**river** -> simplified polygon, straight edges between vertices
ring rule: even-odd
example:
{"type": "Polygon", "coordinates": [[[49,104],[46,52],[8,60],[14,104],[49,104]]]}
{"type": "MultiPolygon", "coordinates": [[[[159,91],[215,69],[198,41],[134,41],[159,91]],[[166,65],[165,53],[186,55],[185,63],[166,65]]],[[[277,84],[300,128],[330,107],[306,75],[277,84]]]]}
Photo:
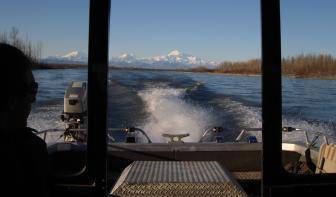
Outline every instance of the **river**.
{"type": "MultiPolygon", "coordinates": [[[[145,130],[153,142],[166,142],[161,136],[162,133],[189,133],[190,135],[185,141],[191,142],[199,139],[205,129],[215,126],[220,126],[224,128],[223,136],[225,141],[232,141],[243,128],[261,128],[261,76],[239,76],[216,74],[162,71],[132,71],[110,70],[108,85],[108,127],[115,128],[129,126],[135,126],[145,130]]],[[[283,126],[290,126],[303,129],[309,132],[316,131],[322,132],[335,136],[336,124],[336,80],[308,79],[303,79],[283,77],[283,126]]],[[[39,85],[39,89],[36,102],[28,119],[28,126],[41,130],[53,128],[65,128],[60,118],[63,108],[63,100],[64,92],[71,81],[87,81],[87,73],[86,69],[51,69],[49,70],[35,70],[34,75],[39,85]]],[[[303,133],[297,132],[283,135],[283,141],[303,141],[303,133]]],[[[114,133],[113,136],[119,141],[124,141],[124,135],[114,133]]],[[[261,140],[260,133],[254,134],[261,140]]]]}

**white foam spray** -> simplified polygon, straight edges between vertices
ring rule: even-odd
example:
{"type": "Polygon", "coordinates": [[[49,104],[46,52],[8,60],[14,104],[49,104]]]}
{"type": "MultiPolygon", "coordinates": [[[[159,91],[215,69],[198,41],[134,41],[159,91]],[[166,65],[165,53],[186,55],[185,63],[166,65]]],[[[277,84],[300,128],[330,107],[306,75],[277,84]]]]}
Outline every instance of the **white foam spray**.
{"type": "Polygon", "coordinates": [[[60,115],[61,114],[63,109],[63,105],[50,105],[48,106],[37,106],[33,108],[28,118],[28,126],[37,130],[37,131],[41,131],[49,129],[62,129],[64,128],[64,124],[61,120],[60,115]]]}
{"type": "Polygon", "coordinates": [[[211,125],[212,115],[210,111],[196,105],[187,102],[183,99],[185,95],[185,89],[177,89],[166,87],[151,87],[139,92],[138,95],[143,99],[146,104],[146,109],[149,114],[149,116],[146,122],[142,127],[147,133],[153,142],[167,142],[161,135],[164,133],[177,134],[188,133],[191,135],[183,140],[187,142],[197,142],[200,138],[207,126],[211,125]]]}
{"type": "MultiPolygon", "coordinates": [[[[231,113],[235,115],[235,118],[239,123],[242,128],[262,128],[262,123],[261,108],[257,107],[246,106],[240,102],[233,100],[228,98],[217,100],[220,105],[227,113],[231,113]]],[[[310,141],[314,137],[313,132],[319,132],[324,133],[328,135],[335,136],[335,132],[331,126],[327,124],[322,122],[318,123],[312,123],[305,120],[300,119],[296,119],[285,117],[283,117],[282,122],[283,128],[288,126],[300,129],[308,132],[309,137],[310,141]]],[[[298,142],[305,143],[305,134],[301,131],[296,131],[288,133],[283,132],[282,137],[283,142],[298,142]]],[[[257,137],[258,141],[262,140],[261,132],[249,132],[257,137]]],[[[330,141],[334,141],[333,139],[329,139],[330,141]]],[[[320,141],[318,144],[322,143],[320,141]]]]}

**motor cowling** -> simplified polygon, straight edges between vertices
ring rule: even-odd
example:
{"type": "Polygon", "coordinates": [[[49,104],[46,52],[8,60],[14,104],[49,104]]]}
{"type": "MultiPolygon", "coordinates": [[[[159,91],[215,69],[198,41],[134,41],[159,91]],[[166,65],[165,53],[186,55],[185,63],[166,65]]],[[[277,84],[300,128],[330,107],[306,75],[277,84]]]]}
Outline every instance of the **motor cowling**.
{"type": "Polygon", "coordinates": [[[65,92],[64,99],[64,108],[63,113],[61,116],[62,121],[66,122],[65,128],[68,129],[77,129],[82,128],[86,126],[87,106],[87,86],[86,82],[72,82],[69,86],[65,92]]]}

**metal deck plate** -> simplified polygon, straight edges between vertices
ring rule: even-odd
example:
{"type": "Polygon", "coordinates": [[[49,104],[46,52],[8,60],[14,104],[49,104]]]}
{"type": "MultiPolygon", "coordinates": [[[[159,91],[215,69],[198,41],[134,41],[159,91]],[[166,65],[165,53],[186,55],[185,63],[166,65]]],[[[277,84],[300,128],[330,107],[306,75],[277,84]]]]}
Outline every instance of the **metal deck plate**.
{"type": "Polygon", "coordinates": [[[197,196],[247,196],[243,190],[227,170],[215,161],[135,161],[125,169],[112,190],[111,194],[118,196],[197,196]]]}

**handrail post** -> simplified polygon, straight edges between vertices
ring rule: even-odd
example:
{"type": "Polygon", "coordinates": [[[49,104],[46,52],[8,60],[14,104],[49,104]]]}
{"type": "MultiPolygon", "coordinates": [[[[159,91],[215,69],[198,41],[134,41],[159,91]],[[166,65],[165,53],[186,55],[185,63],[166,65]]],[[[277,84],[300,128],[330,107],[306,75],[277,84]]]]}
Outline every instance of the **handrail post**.
{"type": "Polygon", "coordinates": [[[95,184],[93,196],[107,196],[107,135],[106,131],[107,127],[107,80],[108,72],[109,28],[110,6],[110,0],[90,0],[89,38],[88,78],[88,141],[87,145],[88,157],[88,168],[89,174],[95,184]]]}
{"type": "Polygon", "coordinates": [[[262,128],[263,150],[262,173],[262,192],[263,196],[271,196],[272,187],[281,181],[282,168],[281,163],[282,160],[281,155],[282,131],[281,133],[282,123],[282,103],[281,80],[281,42],[280,19],[280,0],[261,0],[261,23],[262,45],[262,128]]]}

